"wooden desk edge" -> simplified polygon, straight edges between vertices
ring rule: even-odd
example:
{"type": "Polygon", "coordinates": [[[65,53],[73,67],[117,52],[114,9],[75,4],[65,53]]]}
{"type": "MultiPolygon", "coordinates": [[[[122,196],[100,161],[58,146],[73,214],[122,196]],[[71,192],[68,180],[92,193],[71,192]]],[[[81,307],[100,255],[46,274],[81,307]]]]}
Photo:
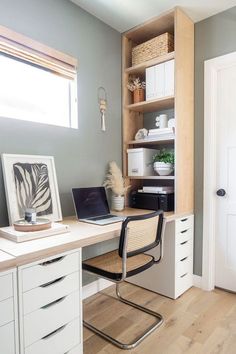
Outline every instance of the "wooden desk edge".
{"type": "MultiPolygon", "coordinates": [[[[61,253],[69,251],[77,248],[81,248],[85,247],[109,240],[115,238],[119,236],[119,232],[118,228],[113,230],[104,230],[104,232],[97,235],[88,236],[87,238],[83,238],[75,240],[68,240],[68,243],[63,243],[56,245],[49,246],[48,244],[45,248],[20,255],[15,255],[10,253],[9,249],[5,249],[2,247],[0,251],[8,255],[8,258],[2,261],[0,256],[0,271],[4,271],[8,269],[26,264],[45,258],[61,253]]],[[[121,212],[114,212],[118,215],[126,216],[129,215],[138,215],[151,212],[150,210],[136,209],[128,208],[121,212]]],[[[164,215],[166,222],[170,222],[176,219],[184,217],[193,213],[175,214],[173,212],[169,212],[164,215]]],[[[76,223],[76,216],[66,217],[63,220],[64,223],[72,224],[72,225],[76,223]]],[[[9,241],[10,242],[17,246],[17,242],[9,241]]],[[[28,242],[26,241],[24,244],[28,242]]]]}

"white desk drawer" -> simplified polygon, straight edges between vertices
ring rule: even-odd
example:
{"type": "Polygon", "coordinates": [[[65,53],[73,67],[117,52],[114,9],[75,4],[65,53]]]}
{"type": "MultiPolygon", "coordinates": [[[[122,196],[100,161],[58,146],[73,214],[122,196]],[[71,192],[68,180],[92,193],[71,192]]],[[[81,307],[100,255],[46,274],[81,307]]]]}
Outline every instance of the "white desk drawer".
{"type": "Polygon", "coordinates": [[[23,292],[27,291],[54,280],[79,270],[80,264],[79,260],[80,260],[78,251],[74,253],[62,256],[58,255],[59,256],[52,257],[45,261],[41,261],[36,264],[23,269],[22,272],[22,282],[23,292]]]}
{"type": "Polygon", "coordinates": [[[176,220],[176,232],[178,233],[185,230],[193,227],[193,215],[189,215],[191,216],[184,217],[176,220]]]}
{"type": "Polygon", "coordinates": [[[12,322],[8,324],[0,327],[0,353],[3,354],[14,354],[16,353],[15,348],[15,339],[14,322],[12,322]]]}
{"type": "Polygon", "coordinates": [[[14,320],[14,305],[13,298],[10,298],[1,302],[0,303],[0,326],[4,325],[14,320]]]}
{"type": "Polygon", "coordinates": [[[80,281],[79,276],[79,272],[75,272],[70,274],[52,281],[48,283],[42,285],[38,287],[23,293],[23,314],[25,315],[34,311],[56,300],[74,292],[79,289],[80,281]]]}
{"type": "Polygon", "coordinates": [[[176,234],[176,244],[179,244],[191,239],[193,239],[193,228],[191,227],[187,229],[185,229],[176,234]]]}
{"type": "Polygon", "coordinates": [[[82,348],[82,344],[80,345],[79,345],[75,347],[71,350],[65,353],[66,354],[82,354],[83,352],[82,348]]]}
{"type": "Polygon", "coordinates": [[[193,278],[192,271],[190,272],[188,272],[182,275],[177,277],[176,282],[176,298],[188,289],[193,285],[193,278]]]}
{"type": "Polygon", "coordinates": [[[0,273],[0,301],[4,300],[13,296],[13,274],[9,273],[11,274],[1,275],[0,273]]]}
{"type": "Polygon", "coordinates": [[[78,291],[65,297],[43,307],[38,310],[26,315],[23,320],[24,322],[24,346],[26,347],[32,344],[42,338],[46,336],[65,324],[70,322],[74,319],[80,316],[80,303],[81,299],[78,291]]]}
{"type": "Polygon", "coordinates": [[[192,273],[193,271],[193,258],[191,254],[190,256],[188,256],[179,261],[176,266],[177,268],[177,272],[176,270],[177,277],[181,277],[183,275],[187,273],[192,273]]]}
{"type": "Polygon", "coordinates": [[[192,255],[193,251],[193,240],[187,240],[189,241],[184,241],[184,242],[177,245],[176,246],[176,262],[177,262],[186,257],[192,255]]]}
{"type": "MultiPolygon", "coordinates": [[[[68,353],[70,354],[74,352],[69,350],[74,347],[81,342],[80,333],[80,319],[77,319],[72,322],[67,324],[64,326],[58,328],[55,332],[48,335],[48,336],[41,339],[35,343],[25,349],[25,354],[63,354],[68,353]]],[[[80,354],[78,350],[73,353],[80,354]]]]}

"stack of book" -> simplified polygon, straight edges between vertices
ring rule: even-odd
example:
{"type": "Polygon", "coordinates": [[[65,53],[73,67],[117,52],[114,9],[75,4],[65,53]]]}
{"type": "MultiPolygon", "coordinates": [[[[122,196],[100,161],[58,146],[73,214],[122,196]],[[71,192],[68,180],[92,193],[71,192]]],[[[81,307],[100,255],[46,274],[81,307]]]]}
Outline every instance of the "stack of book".
{"type": "Polygon", "coordinates": [[[148,193],[163,194],[169,194],[174,192],[174,187],[170,186],[143,186],[143,188],[138,190],[138,192],[144,193],[148,193]]]}
{"type": "Polygon", "coordinates": [[[174,139],[175,136],[173,128],[165,128],[159,129],[161,128],[158,128],[154,129],[150,129],[146,138],[146,139],[157,140],[165,140],[174,139]]]}

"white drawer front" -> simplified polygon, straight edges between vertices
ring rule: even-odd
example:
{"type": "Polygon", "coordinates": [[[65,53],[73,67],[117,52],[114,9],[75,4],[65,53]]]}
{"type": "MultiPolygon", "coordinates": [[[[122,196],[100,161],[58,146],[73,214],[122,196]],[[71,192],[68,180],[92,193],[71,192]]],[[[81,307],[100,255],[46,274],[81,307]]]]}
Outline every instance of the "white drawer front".
{"type": "Polygon", "coordinates": [[[193,239],[193,228],[191,227],[186,229],[185,229],[176,234],[176,244],[179,244],[191,239],[193,239]]]}
{"type": "MultiPolygon", "coordinates": [[[[74,352],[69,350],[74,347],[81,342],[80,334],[80,330],[81,326],[80,319],[77,319],[70,323],[69,323],[62,327],[59,327],[55,332],[50,334],[45,338],[38,341],[25,349],[25,354],[63,354],[68,353],[70,354],[74,352]]],[[[81,353],[78,350],[74,353],[79,354],[81,353]]]]}
{"type": "Polygon", "coordinates": [[[0,303],[0,326],[4,325],[14,320],[14,307],[13,298],[10,298],[1,302],[0,303]]]}
{"type": "Polygon", "coordinates": [[[82,354],[83,352],[82,348],[82,344],[80,345],[79,345],[75,347],[71,350],[65,353],[66,354],[82,354]]]}
{"type": "Polygon", "coordinates": [[[176,246],[176,260],[177,262],[186,257],[192,255],[193,251],[193,240],[190,240],[186,241],[177,245],[176,246]]]}
{"type": "Polygon", "coordinates": [[[192,273],[193,271],[193,258],[191,254],[190,256],[188,256],[179,261],[176,266],[177,266],[177,272],[176,270],[177,277],[180,277],[187,273],[192,273]]]}
{"type": "Polygon", "coordinates": [[[25,316],[23,320],[24,322],[24,346],[26,347],[32,344],[67,323],[80,316],[80,302],[79,291],[73,293],[46,306],[25,316]]]}
{"type": "Polygon", "coordinates": [[[176,222],[176,232],[178,233],[182,231],[190,228],[193,227],[193,215],[189,216],[177,219],[176,222]]]}
{"type": "Polygon", "coordinates": [[[30,267],[22,269],[22,282],[23,292],[30,290],[48,282],[52,281],[68,274],[78,271],[80,266],[79,257],[79,252],[74,253],[63,256],[58,256],[48,259],[50,260],[38,262],[38,264],[29,266],[30,267]]]}
{"type": "Polygon", "coordinates": [[[15,339],[14,322],[12,322],[8,324],[0,327],[0,353],[3,354],[15,354],[15,339]]]}
{"type": "Polygon", "coordinates": [[[193,277],[192,272],[189,272],[177,277],[176,282],[176,297],[180,296],[183,293],[193,285],[193,277]]]}
{"type": "Polygon", "coordinates": [[[57,279],[33,289],[23,293],[23,311],[24,315],[32,312],[44,306],[77,290],[79,290],[80,279],[79,278],[79,272],[76,272],[57,279]]]}
{"type": "Polygon", "coordinates": [[[4,300],[13,296],[13,274],[9,274],[3,275],[0,274],[0,301],[4,300]]]}

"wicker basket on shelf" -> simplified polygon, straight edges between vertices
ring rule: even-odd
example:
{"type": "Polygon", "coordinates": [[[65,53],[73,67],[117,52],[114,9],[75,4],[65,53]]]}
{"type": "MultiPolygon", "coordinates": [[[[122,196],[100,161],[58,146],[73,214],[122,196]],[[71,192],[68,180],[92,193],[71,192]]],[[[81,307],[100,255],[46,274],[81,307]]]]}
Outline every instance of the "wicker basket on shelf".
{"type": "Polygon", "coordinates": [[[139,64],[146,61],[168,53],[173,51],[174,49],[174,36],[167,32],[163,34],[156,37],[136,46],[132,49],[132,66],[139,64]]]}

